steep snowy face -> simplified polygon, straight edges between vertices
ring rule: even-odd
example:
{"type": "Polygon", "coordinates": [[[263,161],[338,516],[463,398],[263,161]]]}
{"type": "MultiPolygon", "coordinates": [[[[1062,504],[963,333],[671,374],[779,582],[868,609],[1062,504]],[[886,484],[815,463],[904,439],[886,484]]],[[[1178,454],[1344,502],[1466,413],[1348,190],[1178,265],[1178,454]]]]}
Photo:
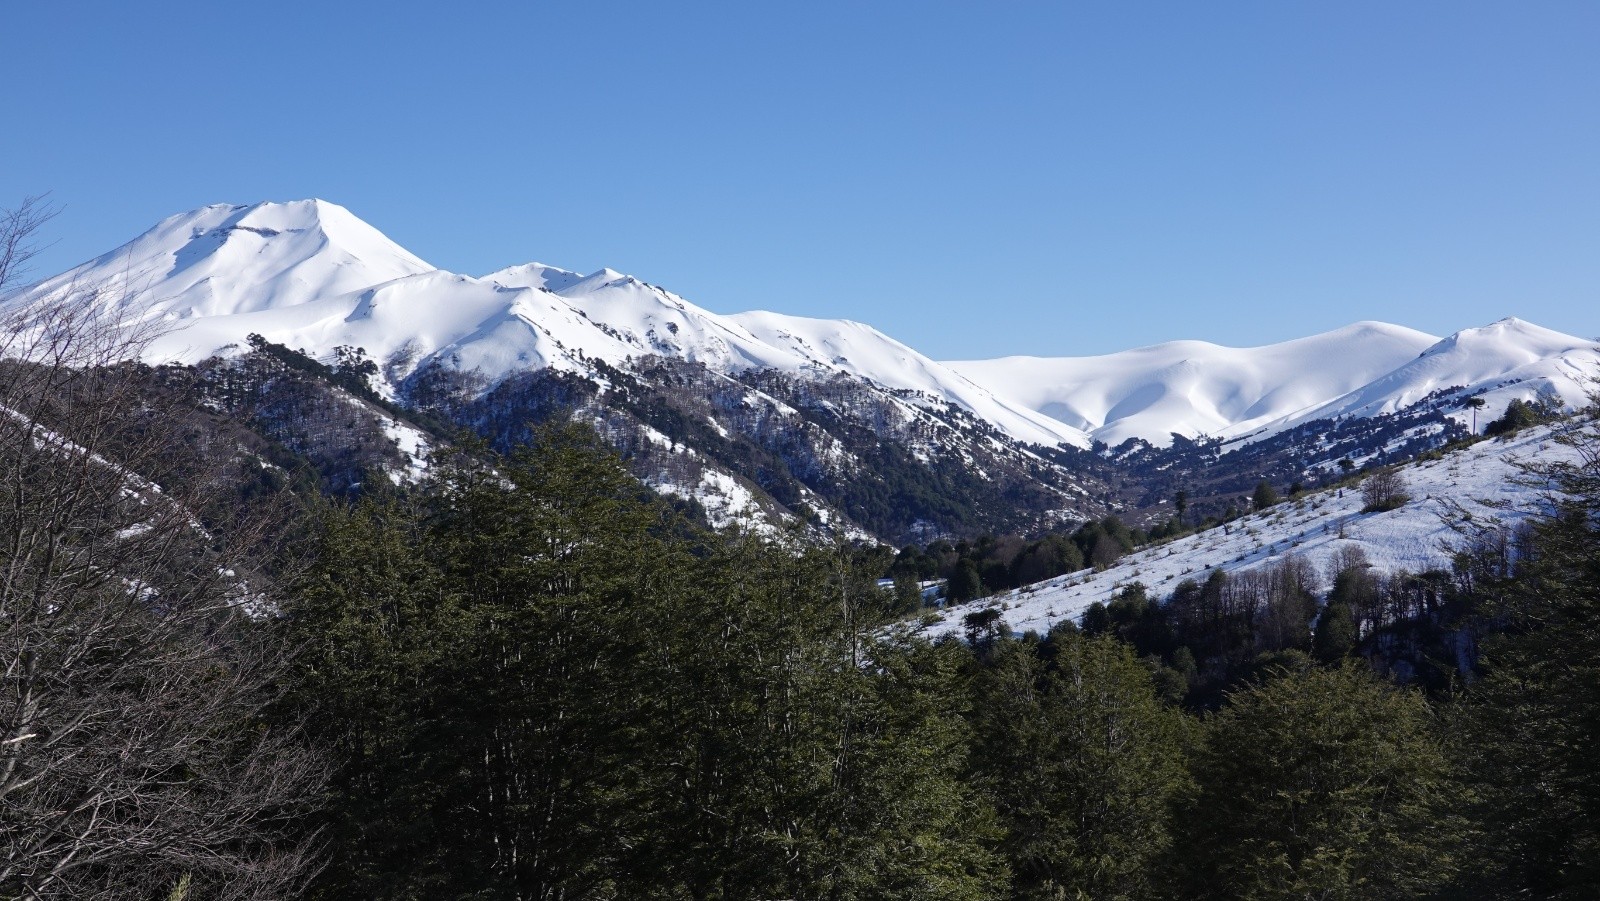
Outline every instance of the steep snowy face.
{"type": "Polygon", "coordinates": [[[108,311],[125,320],[155,320],[170,322],[291,307],[434,269],[341,207],[318,199],[283,203],[263,203],[247,206],[215,205],[170,217],[129,243],[24,292],[24,300],[62,298],[89,288],[96,291],[108,311]]]}
{"type": "Polygon", "coordinates": [[[556,292],[579,311],[619,332],[640,353],[672,357],[705,364],[709,368],[729,375],[752,369],[792,368],[795,360],[762,342],[728,318],[707,311],[670,292],[614,270],[603,269],[556,292]]]}
{"type": "Polygon", "coordinates": [[[502,284],[540,288],[558,296],[594,322],[602,323],[639,356],[649,355],[666,356],[702,363],[714,370],[728,374],[761,368],[796,369],[805,361],[762,342],[730,317],[722,316],[699,307],[669,291],[608,268],[585,276],[536,263],[496,271],[485,278],[502,284]]]}
{"type": "Polygon", "coordinates": [[[1347,393],[1392,370],[1439,340],[1422,332],[1381,322],[1361,322],[1323,334],[1255,348],[1233,348],[1197,341],[1178,341],[1102,356],[1075,358],[1016,357],[945,364],[997,395],[1012,398],[1031,409],[1085,431],[1113,446],[1135,436],[1165,446],[1172,435],[1229,437],[1249,433],[1347,393]]]}
{"type": "MultiPolygon", "coordinates": [[[[1482,394],[1489,417],[1478,420],[1480,429],[1512,399],[1530,400],[1540,395],[1561,397],[1566,404],[1581,403],[1593,386],[1591,380],[1600,375],[1600,343],[1560,333],[1514,318],[1506,318],[1484,327],[1463,330],[1433,344],[1415,358],[1347,394],[1295,417],[1297,421],[1347,415],[1372,416],[1402,409],[1435,392],[1455,388],[1459,396],[1482,394]]],[[[1462,411],[1455,416],[1465,421],[1468,415],[1462,411]]]]}
{"type": "Polygon", "coordinates": [[[1049,446],[1064,444],[1086,448],[1092,442],[1084,432],[985,388],[946,365],[933,360],[865,324],[846,320],[825,320],[762,312],[748,312],[727,317],[769,346],[785,351],[811,369],[836,371],[867,379],[891,390],[917,393],[929,399],[953,404],[970,411],[1018,440],[1049,446]]]}

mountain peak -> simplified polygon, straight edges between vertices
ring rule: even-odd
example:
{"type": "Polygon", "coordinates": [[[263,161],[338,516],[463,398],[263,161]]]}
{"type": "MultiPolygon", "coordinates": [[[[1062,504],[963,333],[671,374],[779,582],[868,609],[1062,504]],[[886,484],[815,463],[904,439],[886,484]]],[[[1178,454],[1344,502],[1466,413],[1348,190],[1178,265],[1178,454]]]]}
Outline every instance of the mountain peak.
{"type": "Polygon", "coordinates": [[[1567,350],[1588,346],[1594,342],[1559,332],[1513,316],[1508,316],[1484,326],[1463,329],[1448,336],[1429,349],[1425,355],[1447,352],[1456,348],[1470,348],[1479,353],[1486,351],[1502,354],[1521,353],[1530,359],[1547,356],[1567,350]]]}
{"type": "Polygon", "coordinates": [[[524,287],[559,292],[585,279],[584,274],[537,262],[531,262],[501,269],[483,276],[483,280],[495,282],[507,287],[524,287]]]}
{"type": "Polygon", "coordinates": [[[1329,332],[1258,347],[1232,347],[1191,339],[1080,359],[1026,357],[939,364],[864,323],[763,313],[714,314],[670,292],[608,267],[586,274],[534,262],[513,266],[474,280],[435,269],[338,204],[312,198],[282,202],[207,206],[166,218],[132,242],[7,299],[8,304],[91,298],[122,322],[160,323],[171,335],[158,359],[200,359],[238,344],[251,332],[327,354],[342,342],[414,361],[431,352],[492,379],[523,369],[601,359],[619,363],[631,356],[675,357],[727,375],[759,370],[848,375],[926,403],[954,403],[1027,443],[1086,444],[1085,431],[1114,446],[1133,436],[1164,444],[1175,434],[1238,437],[1341,411],[1388,412],[1450,387],[1502,385],[1523,393],[1547,385],[1568,397],[1582,396],[1564,372],[1586,370],[1600,346],[1511,317],[1440,338],[1394,324],[1362,320],[1329,332]]]}
{"type": "Polygon", "coordinates": [[[387,281],[431,271],[432,267],[341,206],[319,199],[244,205],[215,204],[168,217],[133,241],[23,292],[22,303],[60,299],[89,288],[99,292],[102,302],[125,318],[177,320],[242,313],[292,306],[364,289],[387,281]]]}

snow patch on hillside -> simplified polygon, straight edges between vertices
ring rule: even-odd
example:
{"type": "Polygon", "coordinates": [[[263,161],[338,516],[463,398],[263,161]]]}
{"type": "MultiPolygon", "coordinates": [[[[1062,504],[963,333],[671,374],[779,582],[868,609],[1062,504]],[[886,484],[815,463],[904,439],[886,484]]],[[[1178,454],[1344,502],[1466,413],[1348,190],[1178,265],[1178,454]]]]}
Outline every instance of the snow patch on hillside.
{"type": "Polygon", "coordinates": [[[1330,563],[1343,547],[1359,547],[1376,570],[1386,573],[1416,572],[1449,567],[1451,550],[1461,540],[1450,524],[1462,510],[1476,522],[1515,523],[1538,505],[1538,490],[1517,482],[1518,461],[1555,462],[1576,457],[1570,449],[1552,440],[1558,425],[1532,428],[1508,440],[1486,440],[1438,459],[1407,465],[1401,470],[1411,502],[1393,511],[1365,514],[1359,486],[1318,492],[1195,535],[1139,550],[1103,571],[1083,570],[935,613],[937,619],[923,630],[931,636],[961,633],[963,616],[977,610],[996,607],[1011,630],[1044,632],[1063,619],[1077,619],[1093,602],[1107,603],[1123,586],[1143,583],[1154,598],[1165,598],[1183,579],[1205,580],[1213,568],[1229,573],[1249,570],[1293,554],[1307,560],[1326,577],[1330,563]]]}

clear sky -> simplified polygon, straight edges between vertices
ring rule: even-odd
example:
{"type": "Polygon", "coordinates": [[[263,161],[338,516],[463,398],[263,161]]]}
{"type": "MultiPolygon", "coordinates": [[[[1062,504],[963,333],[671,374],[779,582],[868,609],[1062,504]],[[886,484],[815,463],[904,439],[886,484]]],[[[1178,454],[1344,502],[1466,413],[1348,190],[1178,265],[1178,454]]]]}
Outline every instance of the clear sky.
{"type": "Polygon", "coordinates": [[[1441,334],[1512,315],[1587,337],[1600,336],[1600,2],[1394,2],[691,2],[48,2],[10,3],[0,18],[0,206],[46,191],[61,208],[35,272],[41,278],[119,245],[167,215],[210,203],[321,197],[343,205],[434,265],[474,275],[531,259],[587,272],[605,265],[665,286],[717,312],[757,309],[864,320],[938,358],[1099,353],[1181,337],[1256,345],[1377,318],[1441,334]]]}

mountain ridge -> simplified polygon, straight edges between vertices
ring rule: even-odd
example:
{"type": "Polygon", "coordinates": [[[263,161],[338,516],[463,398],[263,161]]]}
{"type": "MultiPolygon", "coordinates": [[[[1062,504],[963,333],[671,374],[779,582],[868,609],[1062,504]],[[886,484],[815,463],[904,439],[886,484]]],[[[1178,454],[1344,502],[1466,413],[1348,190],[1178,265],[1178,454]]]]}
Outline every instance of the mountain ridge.
{"type": "Polygon", "coordinates": [[[1164,446],[1174,433],[1186,437],[1260,437],[1314,418],[1392,412],[1437,389],[1457,385],[1464,394],[1533,395],[1542,390],[1569,398],[1587,371],[1600,372],[1600,344],[1517,321],[1503,341],[1490,340],[1494,325],[1441,338],[1398,325],[1367,320],[1317,335],[1245,349],[1187,339],[1089,357],[1020,357],[938,362],[862,322],[813,319],[770,311],[714,314],[665,289],[607,267],[587,275],[540,263],[517,264],[479,277],[441,272],[337,204],[314,200],[212,205],[169,217],[118,249],[15,294],[7,303],[39,301],[94,285],[123,318],[159,322],[169,330],[155,343],[151,358],[196,362],[211,354],[235,352],[250,332],[326,357],[340,344],[365,348],[381,366],[388,396],[428,363],[477,372],[491,384],[517,371],[545,366],[592,374],[591,358],[615,367],[646,355],[673,356],[733,376],[752,370],[848,374],[888,390],[959,406],[1023,444],[1087,446],[1095,439],[1113,447],[1133,437],[1164,446]],[[1416,361],[1432,354],[1449,358],[1449,365],[1416,361]],[[380,310],[383,304],[405,308],[404,317],[380,310]],[[1446,353],[1465,338],[1474,347],[1446,353]]]}
{"type": "Polygon", "coordinates": [[[1195,504],[1223,511],[1260,478],[1318,482],[1345,456],[1380,462],[1425,449],[1466,430],[1468,397],[1576,400],[1584,375],[1600,371],[1600,345],[1516,321],[1440,337],[1373,320],[1256,349],[1181,340],[1097,357],[940,362],[864,323],[760,311],[719,315],[644,279],[606,268],[584,274],[534,261],[474,276],[436,268],[335,203],[310,201],[207,206],[167,218],[118,249],[0,299],[6,309],[64,301],[97,303],[117,322],[158,333],[144,349],[145,363],[226,366],[269,344],[361,381],[386,403],[484,434],[507,450],[528,435],[526,424],[562,415],[589,422],[626,455],[645,484],[720,511],[723,521],[804,522],[829,533],[901,542],[989,530],[1034,531],[1126,511],[1153,522],[1165,497],[1187,487],[1195,504]]]}

